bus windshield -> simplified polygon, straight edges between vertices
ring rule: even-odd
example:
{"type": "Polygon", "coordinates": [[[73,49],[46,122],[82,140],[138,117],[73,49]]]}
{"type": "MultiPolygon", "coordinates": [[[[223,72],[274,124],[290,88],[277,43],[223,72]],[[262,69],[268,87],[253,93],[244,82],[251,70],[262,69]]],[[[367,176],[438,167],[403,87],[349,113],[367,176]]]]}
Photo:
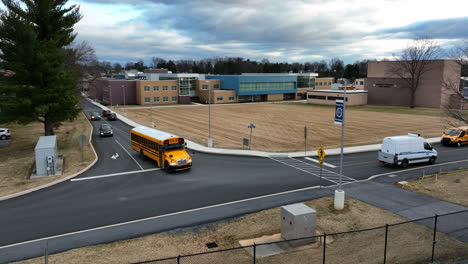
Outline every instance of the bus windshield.
{"type": "Polygon", "coordinates": [[[459,130],[449,129],[445,132],[446,135],[455,136],[459,135],[460,133],[460,131],[459,130]]]}
{"type": "Polygon", "coordinates": [[[182,143],[174,143],[176,144],[172,144],[164,145],[164,151],[169,151],[173,150],[184,149],[185,145],[182,143]]]}

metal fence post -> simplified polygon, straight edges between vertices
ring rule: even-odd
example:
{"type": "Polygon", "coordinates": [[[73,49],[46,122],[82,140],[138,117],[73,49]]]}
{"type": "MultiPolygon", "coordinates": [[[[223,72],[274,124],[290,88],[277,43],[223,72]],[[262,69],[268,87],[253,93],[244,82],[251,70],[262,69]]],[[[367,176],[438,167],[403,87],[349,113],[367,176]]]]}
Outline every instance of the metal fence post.
{"type": "Polygon", "coordinates": [[[256,245],[254,242],[253,247],[253,263],[256,264],[256,245]]]}
{"type": "Polygon", "coordinates": [[[386,224],[385,229],[385,236],[384,251],[384,262],[382,263],[386,264],[387,249],[388,233],[388,226],[390,225],[386,224]]]}
{"type": "Polygon", "coordinates": [[[177,258],[177,264],[180,264],[180,255],[178,255],[177,258]]]}
{"type": "Polygon", "coordinates": [[[324,233],[323,238],[324,236],[323,243],[323,264],[327,263],[326,262],[326,233],[324,233]]]}
{"type": "Polygon", "coordinates": [[[435,262],[434,261],[435,248],[436,240],[437,224],[438,216],[439,215],[435,214],[434,222],[433,237],[432,247],[431,262],[435,262]]]}

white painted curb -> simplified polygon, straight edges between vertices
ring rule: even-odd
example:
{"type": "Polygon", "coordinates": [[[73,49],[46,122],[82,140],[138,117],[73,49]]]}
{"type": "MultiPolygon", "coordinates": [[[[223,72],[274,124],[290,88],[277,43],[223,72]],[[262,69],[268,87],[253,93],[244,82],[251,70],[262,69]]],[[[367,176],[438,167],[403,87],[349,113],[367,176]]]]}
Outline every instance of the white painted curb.
{"type": "Polygon", "coordinates": [[[89,137],[88,142],[95,156],[95,158],[93,162],[92,162],[86,167],[80,171],[64,178],[53,182],[20,192],[0,197],[0,201],[6,200],[9,199],[23,195],[36,191],[49,187],[68,180],[77,176],[86,171],[94,165],[98,160],[98,156],[91,141],[93,132],[93,127],[92,125],[84,113],[82,111],[82,113],[85,117],[91,127],[91,129],[88,139],[89,137]]]}
{"type": "MultiPolygon", "coordinates": [[[[248,156],[267,157],[274,156],[285,156],[293,158],[298,157],[306,157],[317,156],[317,150],[308,151],[306,152],[302,151],[296,152],[269,152],[250,150],[220,149],[222,148],[210,148],[191,141],[186,139],[187,144],[187,148],[197,151],[206,153],[215,154],[229,155],[248,156]]],[[[362,152],[377,151],[381,149],[381,144],[371,144],[373,145],[368,145],[349,147],[344,147],[344,154],[358,153],[362,152]]],[[[130,126],[137,127],[142,125],[133,121],[122,115],[117,114],[119,119],[130,126]]],[[[327,155],[336,155],[340,154],[340,148],[336,148],[334,149],[326,149],[325,151],[327,155]]],[[[97,106],[105,110],[111,110],[111,109],[96,102],[92,100],[87,97],[85,97],[88,101],[97,106]]],[[[426,139],[430,143],[435,143],[440,141],[440,137],[426,139]]]]}

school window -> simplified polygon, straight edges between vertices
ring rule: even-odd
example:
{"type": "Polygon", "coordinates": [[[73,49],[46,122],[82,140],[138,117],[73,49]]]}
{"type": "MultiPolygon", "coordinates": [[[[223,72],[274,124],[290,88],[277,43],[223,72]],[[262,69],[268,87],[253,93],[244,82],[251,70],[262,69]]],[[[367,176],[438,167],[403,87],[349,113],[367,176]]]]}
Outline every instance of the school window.
{"type": "Polygon", "coordinates": [[[177,101],[177,97],[176,96],[172,96],[172,101],[175,102],[177,101]]]}
{"type": "Polygon", "coordinates": [[[223,99],[223,97],[222,96],[218,96],[217,99],[217,101],[222,101],[223,99]]]}
{"type": "Polygon", "coordinates": [[[318,86],[318,82],[316,82],[315,85],[318,86]]]}
{"type": "Polygon", "coordinates": [[[202,89],[205,90],[209,89],[208,88],[208,85],[202,85],[202,89]]]}
{"type": "Polygon", "coordinates": [[[168,97],[163,97],[163,101],[165,102],[168,102],[168,97]]]}
{"type": "Polygon", "coordinates": [[[364,81],[360,81],[360,85],[364,85],[364,81]]]}
{"type": "Polygon", "coordinates": [[[328,82],[328,85],[331,85],[331,82],[328,82]]]}
{"type": "Polygon", "coordinates": [[[173,86],[172,85],[171,90],[177,90],[177,86],[173,86]]]}
{"type": "Polygon", "coordinates": [[[163,90],[168,90],[168,86],[163,86],[163,90]]]}
{"type": "Polygon", "coordinates": [[[230,96],[229,99],[230,101],[234,101],[235,99],[235,97],[234,96],[230,96]]]}
{"type": "Polygon", "coordinates": [[[159,86],[153,86],[153,90],[156,91],[160,90],[159,89],[159,86]]]}
{"type": "Polygon", "coordinates": [[[319,82],[319,85],[322,86],[322,82],[319,82]]]}
{"type": "Polygon", "coordinates": [[[154,102],[158,103],[159,101],[159,97],[155,97],[153,98],[154,102]]]}
{"type": "Polygon", "coordinates": [[[144,101],[146,102],[150,102],[150,97],[145,97],[144,101]]]}
{"type": "Polygon", "coordinates": [[[219,88],[219,84],[214,84],[214,86],[212,86],[216,89],[219,88]]]}
{"type": "Polygon", "coordinates": [[[144,86],[144,91],[150,91],[150,86],[144,86]]]}

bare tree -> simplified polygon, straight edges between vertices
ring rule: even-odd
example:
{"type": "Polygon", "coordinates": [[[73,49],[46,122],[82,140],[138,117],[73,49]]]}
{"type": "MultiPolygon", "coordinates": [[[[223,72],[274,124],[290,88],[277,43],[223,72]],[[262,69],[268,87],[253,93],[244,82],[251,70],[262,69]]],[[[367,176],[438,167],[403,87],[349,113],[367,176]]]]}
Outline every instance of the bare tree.
{"type": "MultiPolygon", "coordinates": [[[[447,115],[449,117],[456,122],[460,122],[468,126],[468,110],[466,110],[468,107],[468,98],[464,92],[464,87],[468,87],[468,80],[464,81],[458,80],[444,80],[443,84],[445,92],[449,99],[445,103],[444,107],[447,115]]],[[[468,69],[468,40],[465,40],[463,43],[457,46],[449,52],[450,57],[456,61],[460,68],[461,74],[466,74],[466,70],[468,69]]],[[[454,126],[456,126],[456,124],[449,123],[454,126]]],[[[465,78],[468,76],[464,76],[465,78]]]]}
{"type": "Polygon", "coordinates": [[[78,76],[78,85],[81,91],[87,90],[94,80],[100,77],[103,70],[102,66],[97,59],[94,48],[87,43],[86,41],[76,44],[72,45],[64,50],[65,54],[65,66],[69,69],[77,72],[78,76]]]}
{"type": "Polygon", "coordinates": [[[440,57],[442,51],[438,43],[432,39],[424,38],[414,40],[407,48],[403,50],[397,61],[395,61],[390,69],[390,73],[392,76],[396,76],[402,79],[406,86],[411,91],[410,96],[410,108],[415,108],[415,94],[420,85],[421,77],[426,73],[436,68],[437,64],[432,61],[440,57]]]}

